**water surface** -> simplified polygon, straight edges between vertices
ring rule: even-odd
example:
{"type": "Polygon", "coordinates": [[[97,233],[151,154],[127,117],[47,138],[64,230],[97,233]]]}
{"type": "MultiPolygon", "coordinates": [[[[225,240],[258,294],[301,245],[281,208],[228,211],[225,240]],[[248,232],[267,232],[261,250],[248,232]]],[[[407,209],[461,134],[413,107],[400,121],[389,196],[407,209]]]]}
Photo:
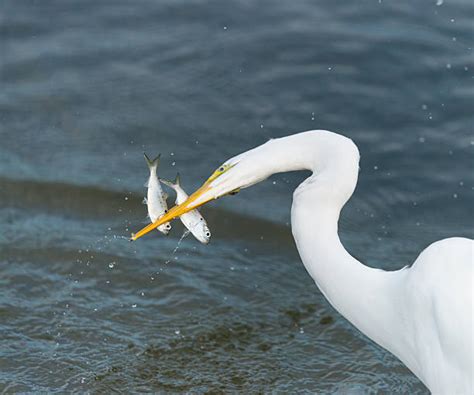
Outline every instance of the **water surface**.
{"type": "Polygon", "coordinates": [[[339,131],[355,140],[362,154],[359,187],[342,214],[340,229],[343,242],[352,253],[371,266],[392,270],[411,264],[421,250],[435,240],[455,235],[473,237],[473,124],[472,47],[474,6],[467,0],[436,2],[250,1],[43,1],[7,0],[0,5],[0,354],[0,390],[7,392],[131,392],[397,393],[427,394],[426,388],[395,358],[365,338],[329,306],[301,265],[288,225],[292,191],[307,174],[299,173],[279,175],[234,197],[222,199],[203,211],[214,233],[211,245],[203,246],[188,236],[174,252],[183,230],[178,222],[168,238],[157,233],[130,244],[125,238],[146,223],[145,208],[141,203],[147,171],[141,152],[162,153],[161,175],[172,179],[179,169],[184,187],[191,192],[225,159],[273,138],[313,128],[339,131]]]}

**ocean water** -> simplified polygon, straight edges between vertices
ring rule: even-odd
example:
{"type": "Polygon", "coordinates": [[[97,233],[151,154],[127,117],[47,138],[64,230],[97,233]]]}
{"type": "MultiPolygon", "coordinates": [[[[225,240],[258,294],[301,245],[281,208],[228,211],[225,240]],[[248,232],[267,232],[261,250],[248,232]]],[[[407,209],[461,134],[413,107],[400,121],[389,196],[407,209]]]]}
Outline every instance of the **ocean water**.
{"type": "Polygon", "coordinates": [[[210,245],[203,246],[189,236],[179,243],[183,230],[178,221],[167,238],[157,232],[131,244],[127,238],[146,223],[146,209],[141,203],[148,170],[141,153],[162,154],[160,176],[172,178],[180,171],[184,188],[191,193],[223,160],[273,138],[311,129],[329,129],[354,139],[362,154],[358,189],[342,213],[340,235],[348,250],[370,266],[393,270],[412,263],[422,249],[434,241],[448,236],[473,236],[474,161],[473,72],[474,5],[468,0],[398,1],[182,1],[3,0],[0,7],[0,392],[319,393],[367,394],[427,394],[425,386],[394,357],[363,336],[329,306],[305,270],[296,251],[289,225],[292,190],[306,177],[305,173],[282,174],[233,197],[224,198],[202,210],[214,235],[210,245]]]}

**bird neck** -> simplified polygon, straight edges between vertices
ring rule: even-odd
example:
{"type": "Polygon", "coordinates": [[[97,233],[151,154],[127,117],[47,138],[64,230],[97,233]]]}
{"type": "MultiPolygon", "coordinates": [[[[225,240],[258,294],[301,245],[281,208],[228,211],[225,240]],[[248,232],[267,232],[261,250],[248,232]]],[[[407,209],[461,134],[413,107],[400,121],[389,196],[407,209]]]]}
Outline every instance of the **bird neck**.
{"type": "Polygon", "coordinates": [[[278,162],[279,158],[291,156],[290,160],[281,160],[282,165],[275,165],[273,171],[277,172],[306,169],[313,171],[313,175],[304,181],[294,192],[292,210],[292,231],[301,258],[307,270],[331,305],[362,332],[374,341],[401,358],[407,365],[411,365],[411,356],[402,355],[402,351],[407,348],[400,333],[396,333],[400,327],[396,299],[398,294],[399,276],[394,276],[392,272],[387,272],[366,266],[350,255],[342,244],[338,235],[338,222],[341,210],[352,194],[357,183],[359,158],[358,149],[352,141],[335,133],[320,131],[300,134],[272,142],[273,159],[278,162]]]}
{"type": "Polygon", "coordinates": [[[379,344],[393,352],[396,351],[391,343],[391,339],[397,338],[392,331],[397,327],[394,323],[395,317],[391,314],[394,310],[395,301],[392,297],[395,293],[396,285],[390,273],[366,266],[349,254],[342,244],[338,235],[338,222],[340,209],[336,207],[327,199],[322,196],[316,197],[307,190],[294,197],[292,209],[292,231],[300,256],[305,267],[323,294],[334,308],[362,332],[379,344]],[[313,195],[311,199],[311,205],[301,203],[306,199],[305,194],[313,195]]]}

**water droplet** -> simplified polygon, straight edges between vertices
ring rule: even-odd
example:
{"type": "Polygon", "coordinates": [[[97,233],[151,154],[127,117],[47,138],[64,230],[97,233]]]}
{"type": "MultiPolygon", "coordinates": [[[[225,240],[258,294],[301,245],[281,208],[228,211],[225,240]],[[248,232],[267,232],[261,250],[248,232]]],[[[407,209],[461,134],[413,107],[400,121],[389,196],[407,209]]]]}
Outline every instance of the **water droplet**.
{"type": "Polygon", "coordinates": [[[446,63],[446,68],[449,69],[451,69],[451,65],[449,62],[447,65],[446,63]]]}
{"type": "Polygon", "coordinates": [[[424,143],[425,142],[425,138],[423,137],[419,137],[418,141],[421,143],[424,143]]]}
{"type": "Polygon", "coordinates": [[[180,330],[176,330],[173,332],[177,335],[180,335],[180,330]]]}
{"type": "Polygon", "coordinates": [[[437,6],[441,6],[444,2],[444,0],[437,0],[436,4],[437,6]]]}
{"type": "Polygon", "coordinates": [[[372,168],[374,168],[374,170],[378,170],[378,166],[376,165],[372,168]]]}
{"type": "Polygon", "coordinates": [[[116,263],[115,260],[114,262],[110,262],[108,265],[110,269],[113,269],[116,263]]]}
{"type": "Polygon", "coordinates": [[[222,29],[227,30],[227,26],[223,26],[225,27],[222,29]]]}
{"type": "Polygon", "coordinates": [[[132,308],[136,308],[137,306],[137,304],[132,304],[132,308]]]}
{"type": "Polygon", "coordinates": [[[459,198],[458,197],[458,196],[455,192],[453,195],[454,200],[455,199],[459,198]]]}

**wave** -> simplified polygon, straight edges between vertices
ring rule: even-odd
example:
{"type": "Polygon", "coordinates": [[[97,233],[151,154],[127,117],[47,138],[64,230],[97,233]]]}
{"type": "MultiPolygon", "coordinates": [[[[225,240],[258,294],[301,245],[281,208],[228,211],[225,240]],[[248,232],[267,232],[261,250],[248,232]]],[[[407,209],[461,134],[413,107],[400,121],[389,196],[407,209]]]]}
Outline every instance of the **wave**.
{"type": "MultiPolygon", "coordinates": [[[[120,219],[122,223],[127,222],[132,225],[132,229],[140,228],[145,223],[146,210],[142,202],[143,197],[133,192],[126,192],[107,190],[92,186],[75,185],[67,183],[29,180],[18,180],[0,177],[0,200],[2,207],[16,210],[39,211],[43,213],[75,219],[100,221],[115,224],[120,219]]],[[[289,226],[215,207],[206,207],[201,210],[211,226],[213,233],[219,237],[271,241],[280,244],[288,245],[293,243],[289,226]]],[[[169,201],[170,207],[173,202],[169,201]]]]}

